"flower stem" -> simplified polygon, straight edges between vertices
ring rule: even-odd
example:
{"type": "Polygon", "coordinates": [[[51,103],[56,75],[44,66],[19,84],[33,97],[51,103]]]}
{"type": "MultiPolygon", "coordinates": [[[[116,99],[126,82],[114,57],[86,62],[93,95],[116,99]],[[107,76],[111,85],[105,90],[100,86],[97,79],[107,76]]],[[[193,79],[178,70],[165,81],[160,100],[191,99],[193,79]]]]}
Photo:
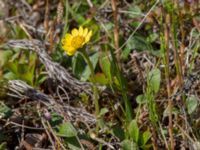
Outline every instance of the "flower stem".
{"type": "Polygon", "coordinates": [[[98,90],[96,85],[95,76],[94,68],[92,64],[90,59],[89,58],[89,57],[86,52],[85,50],[81,50],[80,53],[81,55],[82,53],[82,55],[89,67],[91,72],[91,80],[93,84],[94,99],[95,105],[95,113],[97,117],[99,114],[99,104],[98,99],[99,101],[99,95],[98,90]]]}

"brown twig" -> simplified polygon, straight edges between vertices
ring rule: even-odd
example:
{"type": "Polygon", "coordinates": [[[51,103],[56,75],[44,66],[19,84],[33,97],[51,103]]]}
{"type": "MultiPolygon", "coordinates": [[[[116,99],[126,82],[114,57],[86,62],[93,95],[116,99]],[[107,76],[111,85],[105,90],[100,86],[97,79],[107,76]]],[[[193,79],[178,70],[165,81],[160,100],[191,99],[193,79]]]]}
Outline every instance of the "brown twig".
{"type": "MultiPolygon", "coordinates": [[[[115,50],[118,50],[119,48],[119,32],[118,17],[118,10],[116,2],[117,4],[117,0],[111,0],[111,3],[113,12],[114,26],[115,24],[114,31],[114,38],[115,50]]],[[[116,53],[118,64],[120,61],[120,57],[121,51],[118,51],[117,54],[116,53]]]]}
{"type": "Polygon", "coordinates": [[[49,0],[46,0],[45,10],[45,14],[44,25],[46,31],[48,34],[49,26],[49,0]]]}
{"type": "Polygon", "coordinates": [[[158,150],[157,144],[156,140],[157,141],[156,131],[155,130],[152,125],[150,125],[151,127],[150,128],[152,135],[151,139],[153,147],[154,150],[158,150]]]}

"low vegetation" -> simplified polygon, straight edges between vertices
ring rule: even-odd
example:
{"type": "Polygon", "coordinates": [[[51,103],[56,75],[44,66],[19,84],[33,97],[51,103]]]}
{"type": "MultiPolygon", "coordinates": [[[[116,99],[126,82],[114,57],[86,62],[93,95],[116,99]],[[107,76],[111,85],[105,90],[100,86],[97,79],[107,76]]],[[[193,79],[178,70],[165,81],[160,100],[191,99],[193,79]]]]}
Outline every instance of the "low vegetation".
{"type": "Polygon", "coordinates": [[[0,0],[0,113],[0,150],[9,149],[25,149],[30,150],[34,149],[75,150],[119,150],[200,150],[200,145],[199,87],[200,71],[200,15],[200,4],[198,0],[152,0],[148,1],[136,0],[38,0],[0,0]]]}

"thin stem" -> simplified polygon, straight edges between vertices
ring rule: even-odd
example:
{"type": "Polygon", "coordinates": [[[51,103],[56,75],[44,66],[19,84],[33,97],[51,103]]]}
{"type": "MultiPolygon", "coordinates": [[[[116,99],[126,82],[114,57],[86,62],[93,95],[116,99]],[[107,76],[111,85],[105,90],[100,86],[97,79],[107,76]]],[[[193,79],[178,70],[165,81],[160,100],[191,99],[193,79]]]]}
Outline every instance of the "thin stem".
{"type": "Polygon", "coordinates": [[[111,54],[114,64],[113,66],[115,71],[116,71],[116,76],[119,82],[121,93],[122,91],[122,96],[124,101],[125,107],[126,123],[128,124],[132,119],[132,109],[131,104],[128,98],[127,93],[127,84],[126,80],[123,75],[118,64],[119,63],[114,63],[116,62],[118,62],[117,61],[114,54],[112,50],[111,51],[110,50],[111,54]]]}
{"type": "Polygon", "coordinates": [[[90,69],[91,73],[91,80],[93,84],[94,99],[95,105],[95,111],[97,117],[99,113],[99,104],[98,99],[99,101],[99,95],[97,87],[95,83],[96,83],[95,78],[94,68],[85,50],[81,50],[80,53],[83,57],[87,63],[90,69]]]}
{"type": "MultiPolygon", "coordinates": [[[[118,11],[117,4],[117,0],[111,0],[111,4],[113,12],[114,26],[114,38],[115,50],[118,50],[119,48],[119,29],[118,25],[119,27],[118,22],[118,11]]],[[[121,51],[118,51],[116,56],[117,58],[118,63],[120,64],[120,57],[121,51]]]]}
{"type": "Polygon", "coordinates": [[[164,28],[163,26],[164,34],[161,33],[162,36],[163,34],[163,37],[161,37],[161,48],[165,56],[164,55],[163,59],[165,66],[165,77],[167,89],[168,100],[169,116],[168,115],[169,121],[168,127],[170,139],[170,146],[171,150],[174,150],[174,145],[173,130],[172,113],[173,104],[171,98],[170,99],[171,93],[170,79],[169,62],[169,37],[170,39],[169,33],[169,29],[171,21],[171,17],[170,15],[165,13],[164,9],[162,7],[162,11],[163,17],[162,15],[163,20],[161,21],[165,21],[164,28]]]}

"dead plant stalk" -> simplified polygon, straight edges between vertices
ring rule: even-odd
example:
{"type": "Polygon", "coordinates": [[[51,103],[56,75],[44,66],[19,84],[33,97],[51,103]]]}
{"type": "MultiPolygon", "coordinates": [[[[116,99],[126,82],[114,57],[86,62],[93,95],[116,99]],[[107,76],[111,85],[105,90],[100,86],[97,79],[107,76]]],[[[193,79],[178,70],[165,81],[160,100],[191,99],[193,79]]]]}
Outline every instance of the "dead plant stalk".
{"type": "Polygon", "coordinates": [[[171,15],[167,14],[165,16],[164,36],[164,37],[166,48],[165,46],[166,50],[165,57],[166,61],[166,65],[165,74],[167,86],[168,101],[169,113],[169,122],[168,126],[170,139],[170,144],[171,150],[174,150],[174,145],[173,132],[172,115],[172,100],[170,98],[171,92],[170,88],[170,84],[169,67],[169,52],[170,54],[169,49],[169,32],[170,20],[170,16],[171,15]]]}
{"type": "MultiPolygon", "coordinates": [[[[119,48],[119,32],[118,17],[118,11],[117,4],[117,0],[111,0],[111,3],[113,12],[114,26],[114,40],[115,50],[118,50],[119,48]]],[[[118,51],[118,53],[116,55],[118,63],[120,62],[120,57],[121,51],[118,51]]]]}

